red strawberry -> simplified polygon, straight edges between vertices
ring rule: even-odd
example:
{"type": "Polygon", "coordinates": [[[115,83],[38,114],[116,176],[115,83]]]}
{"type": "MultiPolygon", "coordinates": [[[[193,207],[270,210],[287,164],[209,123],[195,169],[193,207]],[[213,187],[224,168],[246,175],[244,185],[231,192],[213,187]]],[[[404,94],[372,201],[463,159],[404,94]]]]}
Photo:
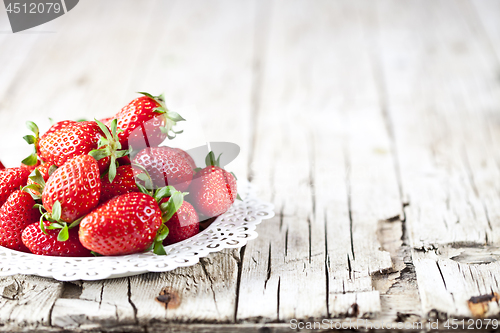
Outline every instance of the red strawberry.
{"type": "Polygon", "coordinates": [[[73,125],[77,123],[76,121],[69,120],[65,120],[56,123],[51,126],[48,131],[43,134],[40,138],[41,139],[45,138],[49,134],[65,128],[73,125]]]}
{"type": "Polygon", "coordinates": [[[15,250],[27,251],[22,242],[21,236],[23,231],[26,226],[39,220],[40,216],[40,212],[37,208],[33,208],[36,203],[28,193],[21,190],[16,190],[9,196],[7,200],[0,209],[0,245],[15,250]]]}
{"type": "MultiPolygon", "coordinates": [[[[184,201],[181,206],[171,218],[167,221],[164,224],[168,227],[169,231],[168,235],[163,242],[164,246],[165,245],[173,244],[182,241],[191,237],[199,233],[199,219],[197,214],[192,205],[186,201],[184,201]]],[[[160,202],[164,202],[168,199],[164,199],[160,202]]]]}
{"type": "Polygon", "coordinates": [[[173,127],[179,121],[185,120],[179,114],[170,111],[166,108],[163,96],[153,96],[147,93],[142,93],[144,96],[135,99],[123,108],[116,116],[118,120],[118,129],[122,130],[118,135],[122,147],[127,148],[131,146],[136,150],[146,147],[156,147],[168,137],[171,138],[180,133],[173,131],[173,127]],[[168,133],[172,131],[172,136],[168,133]]]}
{"type": "Polygon", "coordinates": [[[107,176],[101,179],[101,188],[100,203],[104,202],[114,197],[124,194],[132,192],[140,192],[136,184],[133,171],[131,165],[124,165],[117,168],[116,176],[111,184],[107,176]]]}
{"type": "Polygon", "coordinates": [[[131,163],[129,156],[124,156],[119,158],[118,157],[117,161],[119,165],[130,165],[131,163]]]}
{"type": "Polygon", "coordinates": [[[207,156],[206,161],[208,166],[196,173],[189,188],[189,197],[197,211],[207,217],[217,216],[227,211],[234,202],[237,197],[237,186],[235,177],[230,173],[219,167],[219,163],[216,159],[212,151],[207,156]]]}
{"type": "MultiPolygon", "coordinates": [[[[185,191],[188,187],[193,177],[194,172],[189,162],[172,148],[163,146],[164,147],[156,147],[146,148],[139,152],[133,160],[133,163],[140,165],[147,170],[153,182],[154,187],[157,188],[167,185],[173,186],[179,191],[185,191]]],[[[134,168],[134,172],[137,176],[142,171],[137,168],[134,168]]]]}
{"type": "Polygon", "coordinates": [[[11,193],[18,189],[22,186],[26,185],[30,171],[26,169],[18,168],[7,168],[9,169],[0,170],[0,205],[2,205],[7,199],[11,193]]]}
{"type": "Polygon", "coordinates": [[[41,137],[38,144],[40,157],[47,163],[61,166],[70,159],[77,156],[87,154],[91,151],[98,148],[98,140],[105,135],[101,130],[96,122],[87,121],[85,122],[74,122],[61,129],[53,131],[41,137]]]}
{"type": "MultiPolygon", "coordinates": [[[[78,238],[78,228],[68,229],[69,238],[65,241],[58,241],[58,230],[50,230],[46,229],[47,235],[40,228],[40,223],[35,223],[27,226],[22,233],[22,240],[25,246],[33,253],[39,255],[57,256],[76,257],[87,257],[92,255],[89,250],[83,247],[78,238]]],[[[44,222],[45,227],[48,228],[50,224],[49,222],[44,222]]]]}
{"type": "Polygon", "coordinates": [[[1,161],[0,163],[0,170],[6,169],[5,168],[5,167],[1,161]]]}
{"type": "Polygon", "coordinates": [[[28,142],[35,145],[35,152],[22,162],[27,165],[36,165],[37,159],[37,155],[48,164],[52,165],[60,166],[70,159],[77,156],[85,154],[89,154],[97,160],[101,172],[106,171],[110,166],[110,179],[115,176],[116,168],[115,162],[117,158],[122,157],[129,152],[122,150],[116,132],[116,121],[112,123],[112,127],[111,131],[103,124],[99,122],[87,121],[78,122],[66,121],[55,124],[49,131],[40,138],[38,127],[32,122],[27,121],[27,127],[36,135],[28,135],[23,138],[28,142]]]}
{"type": "MultiPolygon", "coordinates": [[[[48,163],[44,163],[36,167],[36,168],[39,172],[43,180],[43,183],[47,182],[50,176],[50,171],[55,170],[57,167],[48,163]],[[52,170],[50,170],[51,168],[52,166],[52,170]]],[[[42,182],[39,180],[37,181],[34,174],[32,172],[27,182],[27,186],[38,184],[38,182],[42,182]]],[[[38,190],[34,189],[30,189],[29,191],[34,194],[37,195],[41,195],[41,194],[38,190]]],[[[42,187],[46,184],[40,184],[42,187]]]]}
{"type": "Polygon", "coordinates": [[[192,157],[185,151],[179,148],[172,148],[175,152],[184,158],[189,164],[193,170],[196,169],[196,165],[192,157]]]}
{"type": "Polygon", "coordinates": [[[97,163],[94,158],[88,155],[80,155],[68,161],[54,172],[48,180],[42,194],[43,207],[50,213],[56,201],[60,202],[61,208],[61,220],[67,222],[71,222],[75,220],[89,212],[98,204],[101,190],[101,183],[99,177],[99,171],[97,163]]]}
{"type": "Polygon", "coordinates": [[[113,198],[100,206],[84,217],[80,224],[79,235],[80,240],[84,247],[100,254],[105,255],[122,255],[141,252],[145,251],[154,241],[156,234],[162,223],[161,211],[156,201],[150,195],[135,192],[126,194],[113,198]]]}

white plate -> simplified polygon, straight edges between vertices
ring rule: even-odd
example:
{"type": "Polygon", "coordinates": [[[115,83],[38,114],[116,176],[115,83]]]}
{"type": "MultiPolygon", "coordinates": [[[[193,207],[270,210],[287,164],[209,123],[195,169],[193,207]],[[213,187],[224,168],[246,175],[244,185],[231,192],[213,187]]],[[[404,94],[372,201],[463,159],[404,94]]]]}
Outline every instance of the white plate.
{"type": "Polygon", "coordinates": [[[248,240],[257,238],[256,226],[264,219],[268,219],[274,216],[274,206],[270,203],[264,202],[256,198],[255,186],[245,181],[238,181],[238,190],[243,201],[237,200],[229,210],[220,216],[206,229],[195,236],[181,242],[165,247],[167,255],[163,256],[156,255],[151,252],[123,256],[95,257],[82,257],[78,258],[43,256],[11,250],[0,246],[0,276],[19,274],[27,274],[53,278],[60,281],[87,280],[97,280],[137,275],[148,272],[164,272],[173,270],[179,267],[190,266],[198,263],[200,257],[204,257],[213,252],[217,252],[227,248],[238,248],[244,246],[248,240]]]}

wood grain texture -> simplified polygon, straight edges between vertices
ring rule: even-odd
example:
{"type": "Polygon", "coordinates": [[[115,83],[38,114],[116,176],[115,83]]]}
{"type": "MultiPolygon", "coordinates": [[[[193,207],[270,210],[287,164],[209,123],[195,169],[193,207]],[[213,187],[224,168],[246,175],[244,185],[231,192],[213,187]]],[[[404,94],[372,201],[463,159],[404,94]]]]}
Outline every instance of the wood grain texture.
{"type": "MultiPolygon", "coordinates": [[[[389,114],[393,123],[400,166],[403,191],[409,202],[406,222],[424,314],[430,317],[472,317],[466,301],[471,297],[490,293],[499,289],[495,277],[496,265],[487,259],[490,250],[484,244],[498,244],[499,177],[497,139],[499,129],[496,125],[494,109],[498,99],[498,60],[491,42],[494,35],[486,35],[482,21],[490,28],[492,23],[481,19],[469,1],[458,1],[451,6],[439,1],[422,6],[414,1],[401,6],[396,2],[378,2],[373,11],[377,13],[379,29],[377,44],[380,57],[380,70],[383,77],[389,114]],[[458,263],[454,257],[442,256],[448,246],[461,249],[465,254],[475,248],[482,248],[475,261],[458,263]],[[446,14],[447,22],[440,20],[446,14]]],[[[492,304],[488,315],[499,312],[492,304]]]]}

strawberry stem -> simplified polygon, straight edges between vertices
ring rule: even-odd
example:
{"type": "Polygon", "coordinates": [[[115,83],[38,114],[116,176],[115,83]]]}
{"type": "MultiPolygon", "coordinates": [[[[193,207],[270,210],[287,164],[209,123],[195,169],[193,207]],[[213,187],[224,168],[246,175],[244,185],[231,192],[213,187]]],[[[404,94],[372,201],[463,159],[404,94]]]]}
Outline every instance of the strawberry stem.
{"type": "Polygon", "coordinates": [[[37,154],[37,149],[39,138],[39,129],[37,125],[33,122],[32,121],[28,121],[27,120],[26,125],[29,130],[35,134],[33,135],[27,135],[22,138],[30,145],[32,144],[34,145],[34,149],[33,153],[24,159],[23,158],[22,163],[26,165],[31,166],[36,164],[38,159],[37,154]]]}
{"type": "Polygon", "coordinates": [[[178,131],[174,131],[173,128],[179,121],[185,121],[185,119],[176,112],[171,111],[166,107],[164,95],[154,96],[146,92],[137,92],[152,99],[161,105],[153,110],[153,111],[160,114],[165,115],[166,123],[165,127],[160,127],[160,129],[163,134],[167,134],[167,136],[170,140],[175,138],[177,134],[181,134],[183,132],[182,130],[178,131]],[[172,134],[169,133],[172,132],[172,134]]]}
{"type": "Polygon", "coordinates": [[[116,163],[116,159],[130,154],[130,150],[121,150],[122,146],[119,140],[117,133],[117,119],[113,119],[110,124],[111,132],[109,130],[107,126],[100,121],[96,119],[94,119],[103,133],[104,133],[104,137],[101,137],[98,142],[98,148],[91,151],[88,154],[98,161],[101,159],[110,156],[110,163],[107,172],[110,183],[112,183],[116,175],[116,170],[117,168],[116,163]]]}

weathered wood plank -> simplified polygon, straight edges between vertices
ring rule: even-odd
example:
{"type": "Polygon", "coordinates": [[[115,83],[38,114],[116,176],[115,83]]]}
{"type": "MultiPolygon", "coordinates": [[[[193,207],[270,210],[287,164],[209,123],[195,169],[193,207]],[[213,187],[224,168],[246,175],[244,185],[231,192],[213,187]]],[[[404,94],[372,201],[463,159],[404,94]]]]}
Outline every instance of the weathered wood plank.
{"type": "Polygon", "coordinates": [[[63,290],[63,282],[54,282],[50,279],[32,276],[17,275],[17,276],[0,278],[0,325],[5,329],[14,330],[16,327],[23,326],[32,328],[48,326],[51,324],[51,312],[55,301],[61,294],[63,290]]]}
{"type": "MultiPolygon", "coordinates": [[[[496,264],[476,265],[470,262],[458,263],[442,254],[449,245],[467,252],[467,244],[480,249],[486,244],[497,244],[500,202],[498,195],[499,183],[498,152],[494,138],[500,133],[493,110],[498,108],[498,61],[477,17],[470,12],[472,8],[468,1],[457,1],[452,4],[442,1],[427,2],[425,7],[419,2],[408,2],[403,5],[395,1],[376,2],[378,15],[377,52],[387,94],[387,107],[393,123],[404,194],[409,200],[406,223],[407,227],[424,314],[431,317],[472,316],[467,304],[468,298],[498,290],[496,279],[496,264]]],[[[487,315],[495,315],[499,312],[493,305],[487,315]]],[[[484,254],[491,250],[483,248],[484,254]]]]}
{"type": "Polygon", "coordinates": [[[354,303],[359,302],[356,315],[369,316],[381,310],[378,292],[372,290],[372,273],[393,269],[389,254],[379,251],[380,245],[376,237],[377,221],[401,214],[402,207],[388,137],[381,110],[377,108],[377,92],[374,82],[365,80],[357,87],[357,78],[371,76],[369,56],[362,51],[354,56],[352,51],[362,49],[364,42],[356,8],[345,2],[297,2],[290,3],[276,2],[272,8],[271,29],[263,58],[265,71],[262,78],[257,127],[260,133],[270,133],[257,138],[252,172],[258,184],[272,184],[270,192],[263,195],[273,199],[280,206],[281,218],[262,226],[264,236],[246,248],[244,259],[237,318],[244,320],[287,320],[294,318],[348,315],[354,303]],[[359,295],[346,295],[345,292],[364,292],[359,295]],[[329,288],[329,295],[326,303],[323,296],[329,288]],[[269,140],[274,142],[276,146],[269,146],[269,140]],[[282,153],[293,150],[293,155],[282,153]]]}

